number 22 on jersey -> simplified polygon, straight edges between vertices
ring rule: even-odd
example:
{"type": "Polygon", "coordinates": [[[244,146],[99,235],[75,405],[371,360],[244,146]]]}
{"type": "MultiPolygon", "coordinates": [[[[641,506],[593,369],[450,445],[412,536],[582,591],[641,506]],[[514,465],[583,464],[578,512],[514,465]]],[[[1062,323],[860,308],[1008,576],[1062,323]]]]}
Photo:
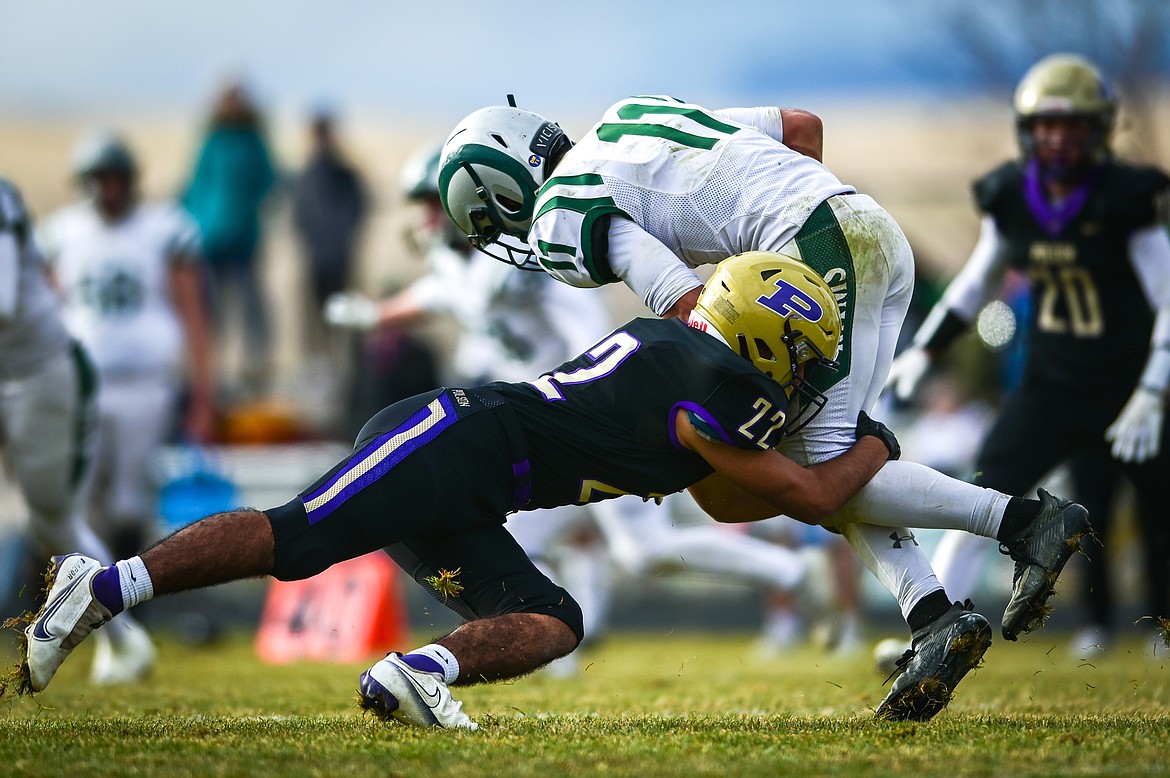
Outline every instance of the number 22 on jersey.
{"type": "Polygon", "coordinates": [[[565,399],[558,385],[563,386],[586,383],[608,376],[639,348],[641,343],[627,332],[617,331],[585,353],[595,360],[594,364],[566,372],[558,371],[542,376],[530,383],[549,401],[556,401],[565,399]]]}

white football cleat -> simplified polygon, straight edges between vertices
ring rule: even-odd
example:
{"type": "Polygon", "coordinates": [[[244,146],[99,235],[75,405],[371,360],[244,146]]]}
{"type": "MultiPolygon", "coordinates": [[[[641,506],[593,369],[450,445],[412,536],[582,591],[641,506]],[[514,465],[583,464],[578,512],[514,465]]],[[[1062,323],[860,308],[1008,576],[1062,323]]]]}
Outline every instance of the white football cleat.
{"type": "Polygon", "coordinates": [[[398,653],[391,653],[361,675],[359,682],[360,704],[363,709],[370,710],[383,719],[390,717],[414,726],[425,727],[458,728],[472,730],[478,729],[478,725],[462,712],[462,703],[454,699],[440,674],[417,670],[402,662],[398,653]]]}
{"type": "Polygon", "coordinates": [[[77,645],[95,629],[111,619],[114,614],[97,600],[92,591],[92,579],[104,567],[97,560],[78,554],[53,557],[46,579],[48,586],[46,603],[31,625],[25,630],[26,644],[25,666],[31,691],[40,692],[46,687],[59,667],[77,645]]]}
{"type": "Polygon", "coordinates": [[[118,625],[119,619],[97,635],[90,681],[99,685],[125,684],[137,681],[149,674],[155,664],[156,654],[151,638],[144,628],[133,622],[118,625]],[[112,634],[115,626],[119,627],[117,634],[112,634]]]}

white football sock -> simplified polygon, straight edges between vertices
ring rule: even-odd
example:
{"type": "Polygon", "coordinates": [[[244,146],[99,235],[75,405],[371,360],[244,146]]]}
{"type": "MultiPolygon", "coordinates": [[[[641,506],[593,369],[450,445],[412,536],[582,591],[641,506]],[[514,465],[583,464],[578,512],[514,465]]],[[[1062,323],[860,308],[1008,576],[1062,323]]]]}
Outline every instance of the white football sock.
{"type": "Polygon", "coordinates": [[[908,617],[909,613],[922,597],[943,588],[910,530],[903,528],[893,528],[850,523],[840,528],[844,536],[864,564],[896,598],[903,617],[908,617]]]}
{"type": "Polygon", "coordinates": [[[854,523],[870,524],[893,528],[900,527],[961,530],[980,536],[995,538],[1011,496],[949,477],[923,465],[911,462],[890,461],[867,484],[832,517],[832,526],[854,523]]]}
{"type": "Polygon", "coordinates": [[[124,609],[128,609],[153,598],[154,593],[152,580],[140,556],[135,556],[130,559],[117,562],[116,566],[118,570],[124,609]]]}

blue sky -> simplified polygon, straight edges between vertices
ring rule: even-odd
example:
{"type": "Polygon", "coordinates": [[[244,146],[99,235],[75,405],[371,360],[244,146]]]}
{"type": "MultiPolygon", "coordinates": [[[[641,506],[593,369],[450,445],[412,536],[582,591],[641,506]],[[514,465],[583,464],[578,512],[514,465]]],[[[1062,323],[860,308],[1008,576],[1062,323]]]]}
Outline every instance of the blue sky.
{"type": "MultiPolygon", "coordinates": [[[[81,112],[112,105],[183,111],[204,103],[216,82],[227,72],[244,73],[268,105],[294,107],[322,102],[445,121],[514,91],[523,105],[549,114],[578,109],[590,114],[629,93],[665,93],[710,104],[801,102],[813,95],[873,95],[893,91],[944,95],[971,89],[979,83],[972,60],[954,52],[948,21],[961,0],[674,0],[670,2],[594,2],[443,0],[405,4],[388,0],[165,0],[0,0],[0,112],[81,112]]],[[[994,16],[1000,0],[987,0],[980,12],[994,16]]],[[[1005,65],[1018,76],[1027,59],[1005,65]]],[[[1160,66],[1170,72],[1170,41],[1160,66]]],[[[1112,9],[1144,0],[1111,0],[1112,9]]]]}

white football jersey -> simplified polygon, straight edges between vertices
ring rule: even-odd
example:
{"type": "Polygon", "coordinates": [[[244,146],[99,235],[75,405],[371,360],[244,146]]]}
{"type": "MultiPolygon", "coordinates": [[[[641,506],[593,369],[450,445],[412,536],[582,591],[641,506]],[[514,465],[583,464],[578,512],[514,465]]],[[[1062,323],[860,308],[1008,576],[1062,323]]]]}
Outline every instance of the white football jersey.
{"type": "Polygon", "coordinates": [[[812,211],[831,196],[854,192],[818,162],[791,149],[765,133],[701,107],[664,97],[633,97],[617,103],[564,157],[539,191],[528,241],[542,267],[556,278],[577,286],[594,286],[619,280],[610,266],[604,216],[615,215],[634,222],[690,267],[713,263],[746,250],[776,250],[795,235],[812,211]]]}
{"type": "Polygon", "coordinates": [[[451,365],[460,379],[519,381],[553,368],[583,350],[608,332],[610,323],[604,304],[595,294],[558,284],[542,273],[525,272],[476,251],[468,253],[437,242],[427,251],[428,273],[409,287],[411,298],[427,312],[450,314],[460,326],[461,334],[451,365]]]}
{"type": "Polygon", "coordinates": [[[115,223],[106,223],[89,203],[78,203],[60,210],[47,220],[37,235],[65,299],[65,318],[67,326],[86,346],[101,373],[135,373],[178,368],[182,362],[182,328],[171,298],[169,271],[171,263],[198,261],[200,240],[196,223],[183,211],[168,204],[140,204],[127,217],[115,223]]]}

